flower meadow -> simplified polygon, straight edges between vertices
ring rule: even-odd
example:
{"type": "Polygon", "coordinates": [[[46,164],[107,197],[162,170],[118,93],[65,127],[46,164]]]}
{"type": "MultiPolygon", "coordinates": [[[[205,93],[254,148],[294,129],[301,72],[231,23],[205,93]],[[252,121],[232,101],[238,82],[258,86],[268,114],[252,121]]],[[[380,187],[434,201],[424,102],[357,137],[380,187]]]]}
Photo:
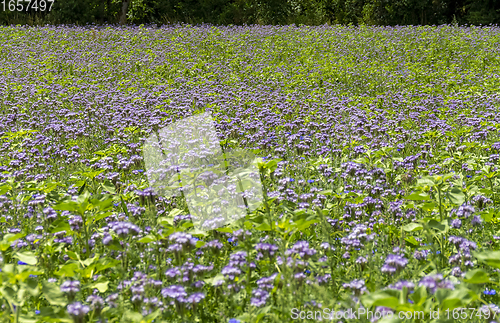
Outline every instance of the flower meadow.
{"type": "Polygon", "coordinates": [[[318,311],[325,322],[500,322],[499,295],[500,271],[500,28],[492,26],[480,27],[434,26],[425,27],[261,26],[226,27],[177,25],[160,27],[0,27],[0,322],[285,322],[317,320],[318,311]],[[254,154],[262,186],[262,205],[238,220],[211,231],[196,229],[183,195],[160,195],[148,182],[142,145],[151,134],[181,119],[207,112],[211,113],[224,152],[242,149],[254,154]],[[366,310],[397,314],[392,318],[329,316],[326,309],[339,313],[366,310]],[[398,318],[401,313],[424,313],[418,319],[398,318]],[[430,316],[440,310],[440,318],[430,316]]]}

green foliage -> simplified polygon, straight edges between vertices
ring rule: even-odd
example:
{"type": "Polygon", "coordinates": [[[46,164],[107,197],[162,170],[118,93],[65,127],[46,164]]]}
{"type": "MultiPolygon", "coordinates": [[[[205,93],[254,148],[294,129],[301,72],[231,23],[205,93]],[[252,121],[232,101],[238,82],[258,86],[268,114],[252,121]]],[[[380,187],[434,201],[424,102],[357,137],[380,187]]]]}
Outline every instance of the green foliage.
{"type": "MultiPolygon", "coordinates": [[[[181,22],[193,24],[207,23],[212,24],[301,24],[318,25],[322,24],[415,25],[449,24],[453,23],[483,25],[493,23],[500,23],[500,1],[495,0],[368,0],[199,0],[131,0],[127,16],[128,23],[143,24],[151,23],[162,24],[181,22]]],[[[6,10],[0,12],[0,24],[26,24],[33,25],[51,23],[73,23],[77,24],[98,23],[117,23],[121,12],[121,0],[73,0],[55,1],[51,11],[42,12],[31,10],[20,12],[6,10]]]]}

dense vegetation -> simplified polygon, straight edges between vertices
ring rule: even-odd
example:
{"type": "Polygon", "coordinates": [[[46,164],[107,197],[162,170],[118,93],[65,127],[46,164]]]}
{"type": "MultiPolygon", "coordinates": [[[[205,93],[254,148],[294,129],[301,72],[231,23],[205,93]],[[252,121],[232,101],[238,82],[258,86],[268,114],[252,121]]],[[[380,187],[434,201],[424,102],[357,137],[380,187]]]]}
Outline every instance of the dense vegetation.
{"type": "Polygon", "coordinates": [[[500,0],[494,0],[167,0],[55,0],[51,12],[31,9],[22,12],[8,11],[8,4],[12,2],[11,8],[15,7],[15,0],[5,0],[6,11],[0,11],[0,24],[51,24],[62,23],[66,24],[107,23],[127,22],[138,24],[165,24],[181,22],[193,24],[207,23],[212,24],[297,24],[320,25],[324,24],[411,25],[466,24],[483,25],[500,23],[500,0]]]}
{"type": "MultiPolygon", "coordinates": [[[[73,27],[0,27],[0,51],[0,322],[185,322],[289,322],[297,311],[356,310],[363,308],[385,312],[423,312],[427,323],[430,315],[440,309],[441,322],[497,322],[499,296],[495,289],[500,283],[500,169],[500,47],[500,30],[495,27],[295,27],[291,26],[213,27],[170,26],[157,29],[124,27],[95,30],[73,27]],[[212,114],[224,150],[245,149],[256,154],[263,187],[263,205],[243,218],[217,230],[203,231],[192,226],[191,215],[183,196],[165,197],[152,190],[145,170],[142,145],[149,135],[173,122],[204,112],[212,114]]],[[[357,317],[343,322],[367,322],[371,319],[357,317]]]]}

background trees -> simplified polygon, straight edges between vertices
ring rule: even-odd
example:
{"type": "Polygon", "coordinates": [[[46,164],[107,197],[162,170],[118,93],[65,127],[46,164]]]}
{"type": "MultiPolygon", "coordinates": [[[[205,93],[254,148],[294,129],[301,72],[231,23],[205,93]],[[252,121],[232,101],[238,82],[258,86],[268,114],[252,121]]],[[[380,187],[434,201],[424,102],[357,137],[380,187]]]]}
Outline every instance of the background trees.
{"type": "Polygon", "coordinates": [[[5,11],[0,3],[0,24],[40,24],[73,23],[77,24],[96,23],[155,23],[160,24],[182,22],[194,24],[200,23],[223,24],[302,24],[318,25],[327,23],[331,24],[412,25],[425,25],[455,23],[464,24],[500,24],[500,0],[64,0],[56,0],[50,12],[31,9],[23,12],[8,11],[9,2],[18,0],[5,0],[5,11]]]}

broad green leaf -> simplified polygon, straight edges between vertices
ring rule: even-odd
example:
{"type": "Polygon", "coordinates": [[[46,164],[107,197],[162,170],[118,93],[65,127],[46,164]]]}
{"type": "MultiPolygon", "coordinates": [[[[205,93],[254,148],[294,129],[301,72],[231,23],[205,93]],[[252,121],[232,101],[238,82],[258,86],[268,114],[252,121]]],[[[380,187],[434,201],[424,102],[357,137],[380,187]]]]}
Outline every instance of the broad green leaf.
{"type": "Polygon", "coordinates": [[[78,203],[74,201],[64,201],[57,204],[53,207],[56,210],[63,210],[73,212],[75,212],[79,210],[79,203],[78,203]]]}
{"type": "Polygon", "coordinates": [[[26,289],[30,295],[35,296],[35,297],[39,295],[40,291],[39,284],[38,286],[38,281],[34,279],[30,279],[26,281],[26,289]]]}
{"type": "Polygon", "coordinates": [[[64,295],[60,290],[60,287],[58,286],[54,283],[43,282],[42,285],[42,294],[51,305],[56,306],[65,306],[67,303],[66,297],[64,295]]]}
{"type": "Polygon", "coordinates": [[[8,184],[4,183],[5,184],[0,185],[0,195],[4,195],[13,188],[12,187],[12,186],[8,184]]]}
{"type": "MultiPolygon", "coordinates": [[[[196,228],[193,230],[192,230],[188,232],[192,235],[199,236],[208,236],[207,232],[201,230],[197,228],[196,228]]],[[[191,222],[190,221],[191,225],[192,226],[193,226],[191,222]]]]}
{"type": "Polygon", "coordinates": [[[157,239],[154,235],[150,234],[147,235],[138,240],[137,241],[137,242],[142,243],[149,243],[157,240],[157,239]]]}
{"type": "Polygon", "coordinates": [[[405,241],[409,243],[413,248],[417,248],[420,244],[415,238],[416,237],[407,237],[409,238],[405,238],[405,241]]]}
{"type": "Polygon", "coordinates": [[[377,292],[371,293],[362,297],[361,300],[365,307],[370,308],[378,306],[382,306],[394,309],[399,305],[399,299],[388,293],[384,291],[381,291],[377,292]]]}
{"type": "Polygon", "coordinates": [[[99,291],[99,292],[104,293],[108,290],[109,281],[106,281],[102,282],[96,282],[91,284],[87,286],[87,288],[96,289],[100,290],[99,291]]]}
{"type": "Polygon", "coordinates": [[[458,205],[462,205],[465,201],[466,197],[462,190],[457,187],[452,187],[448,192],[448,197],[453,204],[458,205]]]}
{"type": "Polygon", "coordinates": [[[124,322],[129,322],[140,323],[144,317],[139,313],[131,310],[127,310],[123,315],[122,319],[119,321],[124,322]]]}
{"type": "Polygon", "coordinates": [[[404,226],[403,225],[403,230],[407,232],[411,232],[418,231],[423,229],[423,226],[421,224],[417,223],[410,223],[404,226]]]}
{"type": "Polygon", "coordinates": [[[9,243],[24,237],[27,235],[25,233],[11,234],[9,233],[4,236],[3,239],[4,240],[9,243]]]}
{"type": "Polygon", "coordinates": [[[165,227],[169,226],[173,226],[174,224],[174,219],[169,217],[161,217],[157,219],[157,224],[165,227]]]}
{"type": "Polygon", "coordinates": [[[478,261],[486,264],[492,267],[500,269],[500,251],[483,251],[485,252],[473,253],[473,254],[477,259],[478,261]]]}
{"type": "Polygon", "coordinates": [[[219,281],[224,281],[224,276],[221,274],[219,274],[211,278],[205,279],[204,278],[204,282],[213,286],[219,281]]]}
{"type": "Polygon", "coordinates": [[[29,264],[30,265],[36,265],[37,261],[36,255],[33,252],[29,251],[22,251],[24,252],[19,252],[15,253],[14,257],[25,263],[29,264]]]}
{"type": "Polygon", "coordinates": [[[21,305],[20,304],[19,300],[18,302],[18,297],[17,293],[12,287],[8,286],[4,286],[0,287],[0,295],[11,303],[12,303],[17,306],[21,305]]]}
{"type": "Polygon", "coordinates": [[[425,176],[417,180],[417,185],[422,187],[427,186],[434,186],[435,184],[435,180],[433,177],[425,176]]]}
{"type": "Polygon", "coordinates": [[[216,229],[216,231],[224,233],[233,233],[233,229],[229,227],[223,227],[225,228],[220,228],[216,229]]]}
{"type": "Polygon", "coordinates": [[[469,283],[476,284],[482,284],[490,282],[489,276],[487,272],[486,272],[482,269],[474,269],[476,270],[469,271],[466,273],[464,281],[469,283]]]}
{"type": "Polygon", "coordinates": [[[427,298],[427,291],[425,287],[423,286],[419,286],[421,287],[416,288],[412,294],[410,295],[410,299],[413,301],[415,305],[423,305],[427,298]]]}
{"type": "Polygon", "coordinates": [[[80,268],[79,264],[75,262],[71,262],[60,266],[59,270],[55,272],[54,273],[59,276],[72,277],[74,277],[76,272],[78,272],[80,268]]]}
{"type": "Polygon", "coordinates": [[[447,224],[447,220],[443,220],[442,222],[439,222],[435,220],[430,220],[428,223],[429,227],[442,232],[446,231],[448,226],[447,224]]]}
{"type": "Polygon", "coordinates": [[[403,197],[404,199],[409,200],[430,200],[430,196],[428,194],[421,192],[415,192],[407,196],[403,197]]]}

